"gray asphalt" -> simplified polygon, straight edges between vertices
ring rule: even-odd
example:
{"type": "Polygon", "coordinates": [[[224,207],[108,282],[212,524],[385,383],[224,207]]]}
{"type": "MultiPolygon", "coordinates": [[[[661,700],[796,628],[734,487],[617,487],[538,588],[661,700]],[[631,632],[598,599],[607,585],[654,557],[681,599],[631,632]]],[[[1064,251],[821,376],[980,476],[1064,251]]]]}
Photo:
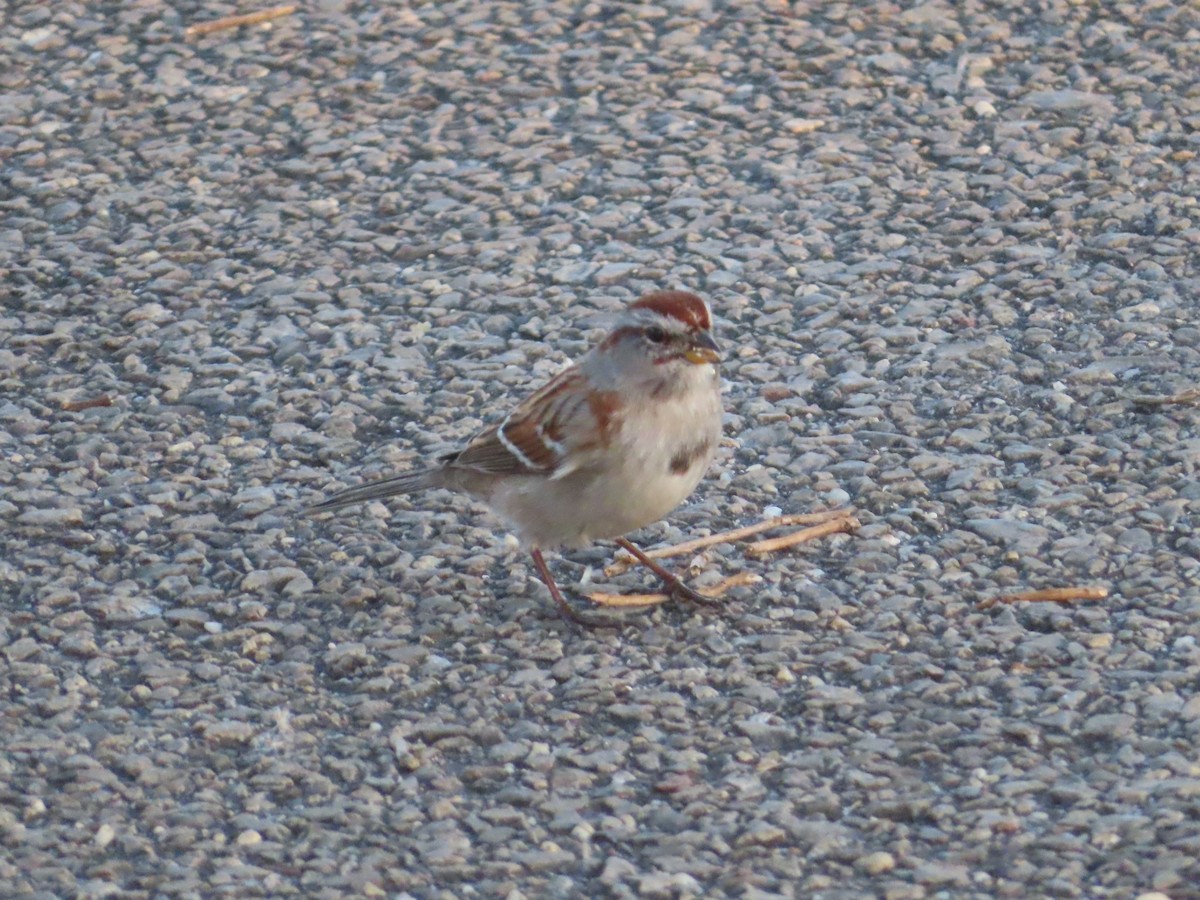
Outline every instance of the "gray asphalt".
{"type": "MultiPolygon", "coordinates": [[[[539,2],[319,3],[271,23],[185,40],[186,26],[254,5],[17,3],[0,12],[0,683],[0,881],[9,897],[943,897],[1200,898],[1200,592],[1198,387],[1200,383],[1200,8],[1186,3],[791,4],[682,1],[662,4],[539,2]],[[690,503],[635,537],[651,547],[790,513],[854,506],[863,527],[760,559],[733,542],[682,560],[697,585],[746,571],[764,580],[733,590],[717,613],[670,603],[590,633],[559,622],[527,558],[477,504],[438,492],[311,519],[297,511],[331,489],[405,468],[469,435],[602,334],[604,314],[659,286],[695,290],[711,301],[727,351],[727,447],[690,503]],[[987,604],[1000,595],[1052,588],[1106,588],[1104,599],[987,604]]],[[[653,585],[642,572],[603,576],[613,548],[600,546],[552,562],[563,584],[635,592],[653,585]]]]}

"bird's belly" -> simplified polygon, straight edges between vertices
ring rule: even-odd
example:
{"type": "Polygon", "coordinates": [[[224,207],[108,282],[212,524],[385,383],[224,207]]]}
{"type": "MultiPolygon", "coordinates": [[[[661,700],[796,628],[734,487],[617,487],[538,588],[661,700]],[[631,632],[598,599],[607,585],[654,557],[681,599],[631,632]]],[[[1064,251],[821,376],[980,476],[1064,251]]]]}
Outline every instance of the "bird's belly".
{"type": "Polygon", "coordinates": [[[628,412],[611,451],[596,455],[558,477],[518,479],[499,484],[489,501],[496,511],[513,523],[523,540],[541,547],[581,546],[593,540],[613,538],[641,528],[665,517],[693,492],[710,463],[720,439],[720,396],[715,390],[697,402],[628,412]]]}
{"type": "Polygon", "coordinates": [[[556,481],[512,485],[491,498],[496,510],[514,525],[524,541],[544,548],[582,546],[592,541],[620,536],[662,519],[680,504],[693,491],[703,472],[703,467],[697,467],[697,472],[632,480],[633,489],[613,487],[612,475],[599,477],[587,472],[574,473],[556,481]]]}
{"type": "Polygon", "coordinates": [[[633,491],[617,493],[599,486],[584,493],[583,504],[594,513],[590,516],[592,525],[582,537],[584,542],[616,537],[649,525],[665,517],[682,503],[693,491],[702,472],[692,474],[663,476],[659,474],[638,484],[633,491]]]}

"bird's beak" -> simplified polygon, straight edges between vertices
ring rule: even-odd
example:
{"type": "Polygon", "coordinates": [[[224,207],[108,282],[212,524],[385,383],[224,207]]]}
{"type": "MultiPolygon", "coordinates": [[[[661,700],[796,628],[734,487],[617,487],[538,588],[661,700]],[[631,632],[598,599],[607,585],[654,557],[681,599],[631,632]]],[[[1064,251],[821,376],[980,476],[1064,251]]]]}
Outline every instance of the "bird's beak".
{"type": "Polygon", "coordinates": [[[708,331],[701,331],[694,336],[691,347],[685,352],[684,356],[691,364],[717,364],[721,358],[718,344],[708,331]]]}

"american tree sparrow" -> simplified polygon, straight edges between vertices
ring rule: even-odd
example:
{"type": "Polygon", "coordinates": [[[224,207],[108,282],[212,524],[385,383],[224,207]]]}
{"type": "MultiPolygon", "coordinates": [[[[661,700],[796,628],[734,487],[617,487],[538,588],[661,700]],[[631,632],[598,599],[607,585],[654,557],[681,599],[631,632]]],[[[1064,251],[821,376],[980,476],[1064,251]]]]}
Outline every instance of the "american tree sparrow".
{"type": "Polygon", "coordinates": [[[567,603],[547,567],[542,549],[583,546],[595,540],[613,538],[664,581],[673,595],[701,602],[705,600],[622,536],[669,514],[693,491],[709,465],[721,436],[722,412],[718,346],[713,337],[710,309],[700,297],[684,291],[659,291],[645,295],[626,308],[611,332],[582,358],[525,399],[502,421],[483,430],[458,451],[439,457],[431,466],[344,490],[308,508],[315,513],[423,489],[445,488],[466,493],[486,504],[510,524],[529,549],[538,572],[563,617],[585,625],[612,624],[608,620],[585,616],[567,603]]]}

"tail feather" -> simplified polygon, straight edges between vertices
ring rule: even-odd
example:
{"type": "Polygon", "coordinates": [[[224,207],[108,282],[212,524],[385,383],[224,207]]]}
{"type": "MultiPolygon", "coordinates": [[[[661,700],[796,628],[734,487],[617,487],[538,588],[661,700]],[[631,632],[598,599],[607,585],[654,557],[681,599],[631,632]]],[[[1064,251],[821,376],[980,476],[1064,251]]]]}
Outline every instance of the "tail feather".
{"type": "Polygon", "coordinates": [[[309,514],[321,513],[364,502],[403,494],[433,486],[429,478],[437,470],[422,470],[368,482],[336,493],[306,508],[305,512],[309,514]]]}

